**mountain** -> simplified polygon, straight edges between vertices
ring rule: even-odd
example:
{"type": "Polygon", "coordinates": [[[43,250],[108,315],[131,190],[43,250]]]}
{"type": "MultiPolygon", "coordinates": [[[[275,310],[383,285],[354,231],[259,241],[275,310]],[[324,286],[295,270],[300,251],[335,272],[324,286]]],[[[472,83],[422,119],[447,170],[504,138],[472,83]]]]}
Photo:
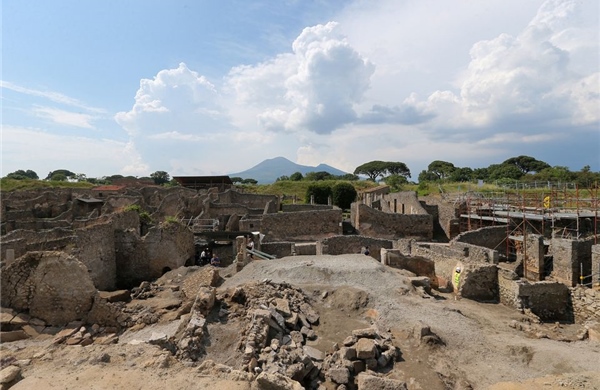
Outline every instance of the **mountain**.
{"type": "Polygon", "coordinates": [[[277,158],[267,159],[251,168],[242,172],[229,174],[230,177],[240,177],[244,179],[251,178],[257,180],[259,184],[267,184],[275,182],[278,177],[285,176],[289,176],[296,172],[300,172],[304,175],[309,172],[315,172],[324,171],[336,176],[348,174],[348,173],[325,164],[320,164],[316,167],[312,166],[299,165],[283,157],[275,157],[277,158]]]}

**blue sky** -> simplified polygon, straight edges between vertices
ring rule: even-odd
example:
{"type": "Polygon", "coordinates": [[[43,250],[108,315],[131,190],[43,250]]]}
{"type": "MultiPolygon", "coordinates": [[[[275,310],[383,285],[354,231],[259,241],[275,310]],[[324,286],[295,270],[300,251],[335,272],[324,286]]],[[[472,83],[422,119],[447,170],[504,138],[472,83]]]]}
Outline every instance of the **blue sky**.
{"type": "Polygon", "coordinates": [[[523,154],[577,171],[586,165],[600,171],[600,70],[599,5],[597,1],[569,0],[488,0],[484,2],[419,0],[160,1],[152,0],[59,1],[9,1],[2,1],[2,176],[19,169],[33,169],[43,178],[50,171],[63,168],[95,178],[116,174],[144,176],[161,169],[173,175],[216,175],[242,171],[268,158],[283,156],[304,166],[325,163],[351,173],[357,165],[373,160],[406,162],[414,177],[433,160],[449,161],[458,166],[483,167],[523,154]]]}

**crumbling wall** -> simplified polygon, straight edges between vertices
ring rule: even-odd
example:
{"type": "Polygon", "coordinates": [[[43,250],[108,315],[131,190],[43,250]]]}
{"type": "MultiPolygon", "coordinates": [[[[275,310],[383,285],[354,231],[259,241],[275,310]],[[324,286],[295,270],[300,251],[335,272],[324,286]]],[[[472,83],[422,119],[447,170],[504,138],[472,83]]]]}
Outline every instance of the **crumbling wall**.
{"type": "Polygon", "coordinates": [[[2,268],[1,279],[1,306],[21,311],[28,311],[31,316],[44,320],[48,325],[63,325],[71,321],[83,319],[91,307],[96,290],[85,266],[73,256],[68,255],[62,252],[29,252],[24,256],[17,259],[11,264],[2,268]]]}
{"type": "Polygon", "coordinates": [[[234,190],[230,189],[219,194],[218,203],[226,203],[237,204],[242,205],[248,208],[263,209],[268,202],[273,202],[275,210],[279,210],[279,197],[276,195],[270,195],[254,194],[240,193],[234,190]]]}
{"type": "Polygon", "coordinates": [[[351,208],[351,219],[354,223],[355,228],[364,236],[374,237],[388,239],[395,239],[405,237],[416,237],[430,240],[433,235],[433,219],[431,215],[425,213],[412,215],[389,213],[373,209],[361,203],[355,202],[351,208]]]}
{"type": "Polygon", "coordinates": [[[149,273],[148,277],[152,279],[160,277],[166,270],[173,270],[185,265],[188,260],[194,258],[195,254],[194,236],[192,232],[184,226],[178,223],[165,223],[151,228],[148,233],[142,239],[145,245],[145,249],[148,265],[149,263],[149,273]]]}
{"type": "Polygon", "coordinates": [[[116,268],[116,283],[118,288],[130,288],[135,285],[139,285],[140,281],[148,280],[150,275],[149,264],[146,257],[145,248],[139,233],[139,229],[128,229],[124,230],[114,230],[116,268]]]}
{"type": "Polygon", "coordinates": [[[440,197],[429,196],[419,198],[425,203],[424,208],[430,213],[431,208],[435,207],[437,215],[437,224],[442,231],[444,232],[446,239],[450,240],[456,237],[460,232],[460,205],[455,205],[455,203],[446,201],[440,197]]]}
{"type": "Polygon", "coordinates": [[[293,242],[270,242],[262,244],[260,250],[271,255],[275,256],[276,258],[280,258],[288,256],[295,254],[295,246],[293,242]]]}
{"type": "Polygon", "coordinates": [[[506,246],[507,233],[506,226],[491,226],[465,232],[460,234],[451,241],[451,244],[458,243],[463,243],[470,244],[491,249],[505,248],[506,246]]]}
{"type": "Polygon", "coordinates": [[[424,257],[416,256],[404,256],[399,249],[385,249],[381,251],[382,263],[393,268],[408,270],[418,276],[425,276],[430,279],[432,287],[437,288],[438,286],[435,266],[435,262],[432,260],[424,257]]]}
{"type": "MultiPolygon", "coordinates": [[[[284,241],[298,241],[315,240],[342,234],[342,210],[338,209],[332,210],[310,211],[291,213],[287,213],[267,214],[263,215],[260,225],[260,230],[265,236],[263,242],[284,241]]],[[[245,220],[240,220],[240,227],[242,230],[242,223],[245,220]]],[[[247,230],[255,230],[251,228],[247,230]]]]}
{"type": "Polygon", "coordinates": [[[262,226],[262,218],[248,218],[246,217],[239,220],[239,230],[242,231],[263,231],[262,226]]]}
{"type": "Polygon", "coordinates": [[[461,242],[451,242],[450,245],[451,250],[456,251],[455,253],[462,253],[464,257],[463,261],[471,263],[481,263],[498,264],[499,260],[499,255],[498,251],[484,247],[465,243],[461,242]]]}
{"type": "Polygon", "coordinates": [[[313,242],[309,243],[295,243],[294,247],[296,255],[316,255],[317,253],[317,244],[316,242],[313,242]]]}
{"type": "Polygon", "coordinates": [[[24,255],[29,251],[56,251],[69,250],[73,247],[74,237],[74,233],[72,229],[57,228],[41,231],[25,230],[15,230],[5,235],[0,238],[0,245],[2,249],[2,259],[5,259],[6,249],[13,249],[15,257],[20,257],[24,255]]]}
{"type": "Polygon", "coordinates": [[[489,265],[469,265],[462,267],[460,279],[459,292],[462,297],[482,302],[497,302],[500,296],[499,292],[498,275],[498,270],[496,265],[489,265]]]}
{"type": "Polygon", "coordinates": [[[517,282],[519,288],[518,293],[522,306],[529,309],[543,321],[572,320],[572,311],[570,303],[571,300],[569,288],[562,283],[546,281],[531,283],[525,280],[521,280],[517,282]]]}
{"type": "Polygon", "coordinates": [[[334,208],[334,206],[330,205],[308,204],[302,204],[298,203],[296,204],[281,204],[281,208],[283,212],[294,212],[307,211],[326,210],[330,210],[334,208]]]}
{"type": "Polygon", "coordinates": [[[570,289],[571,298],[574,316],[577,323],[583,323],[587,321],[596,321],[600,322],[600,291],[578,285],[575,287],[570,289]]]}
{"type": "Polygon", "coordinates": [[[116,283],[116,268],[115,243],[112,222],[106,222],[76,230],[73,242],[75,246],[70,252],[80,260],[87,268],[90,276],[95,286],[99,290],[111,290],[115,289],[116,283]]]}
{"type": "Polygon", "coordinates": [[[363,236],[351,235],[346,236],[342,235],[329,237],[322,240],[320,244],[322,254],[336,255],[354,253],[361,253],[362,248],[369,247],[370,257],[380,260],[380,252],[382,248],[388,249],[392,249],[393,245],[393,241],[363,236]]]}
{"type": "Polygon", "coordinates": [[[509,307],[512,307],[517,309],[521,309],[522,307],[521,301],[519,297],[519,287],[518,282],[520,279],[518,275],[512,270],[499,267],[498,272],[499,296],[501,303],[509,307]]]}
{"type": "Polygon", "coordinates": [[[391,213],[408,214],[413,215],[418,214],[423,215],[428,214],[419,201],[416,192],[412,191],[404,191],[400,192],[395,192],[384,195],[380,200],[381,211],[391,213]]]}
{"type": "MultiPolygon", "coordinates": [[[[594,241],[594,237],[581,240],[575,240],[559,238],[551,238],[548,252],[553,258],[553,270],[551,274],[551,278],[572,287],[580,282],[581,271],[583,268],[583,276],[587,276],[591,275],[592,269],[592,245],[594,241]]],[[[591,283],[591,276],[583,279],[583,283],[591,283]]]]}

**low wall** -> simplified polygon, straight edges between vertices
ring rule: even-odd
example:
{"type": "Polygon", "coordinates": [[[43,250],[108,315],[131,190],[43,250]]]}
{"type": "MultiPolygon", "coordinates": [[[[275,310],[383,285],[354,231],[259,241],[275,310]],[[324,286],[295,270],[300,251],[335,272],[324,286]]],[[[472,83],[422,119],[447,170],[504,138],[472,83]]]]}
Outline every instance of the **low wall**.
{"type": "Polygon", "coordinates": [[[297,255],[316,255],[317,253],[317,245],[316,241],[311,243],[295,243],[294,248],[296,256],[297,255]]]}
{"type": "Polygon", "coordinates": [[[309,204],[301,204],[282,204],[281,208],[283,212],[296,212],[305,211],[326,210],[330,210],[334,208],[334,206],[327,205],[309,204]]]}
{"type": "Polygon", "coordinates": [[[351,218],[354,223],[355,228],[364,236],[374,237],[388,239],[395,239],[407,237],[414,237],[429,240],[433,237],[433,217],[428,214],[421,214],[413,215],[390,213],[382,212],[355,201],[351,208],[351,218]]]}
{"type": "Polygon", "coordinates": [[[320,242],[321,248],[321,254],[337,255],[342,254],[361,253],[362,248],[369,247],[369,256],[370,256],[380,261],[381,248],[389,249],[393,249],[393,242],[389,240],[379,239],[369,237],[353,235],[345,236],[341,235],[324,239],[320,242]]]}
{"type": "Polygon", "coordinates": [[[274,256],[277,258],[281,258],[293,255],[294,254],[295,246],[293,242],[271,242],[269,243],[262,243],[260,250],[264,252],[274,256]]]}
{"type": "Polygon", "coordinates": [[[554,321],[558,320],[573,321],[570,302],[571,300],[569,288],[562,283],[546,281],[532,283],[523,280],[517,282],[519,288],[518,294],[524,308],[528,308],[543,321],[554,321]]]}
{"type": "Polygon", "coordinates": [[[461,242],[491,249],[506,248],[507,231],[506,226],[493,226],[491,227],[486,227],[462,233],[455,237],[451,242],[451,244],[461,242]]]}
{"type": "Polygon", "coordinates": [[[408,270],[418,276],[425,276],[430,278],[432,288],[438,288],[438,282],[435,269],[435,262],[429,258],[420,257],[404,256],[399,249],[381,249],[381,259],[382,263],[393,268],[408,270]]]}
{"type": "Polygon", "coordinates": [[[465,243],[461,242],[453,242],[450,244],[450,248],[459,252],[462,252],[465,257],[463,260],[464,262],[475,263],[481,263],[498,264],[499,260],[499,255],[498,251],[484,247],[479,246],[465,243]]]}
{"type": "MultiPolygon", "coordinates": [[[[331,210],[309,211],[291,213],[263,214],[260,226],[260,230],[265,236],[262,242],[289,241],[312,241],[342,234],[342,210],[338,209],[331,210]]],[[[242,230],[242,221],[240,221],[240,227],[242,230]]]]}

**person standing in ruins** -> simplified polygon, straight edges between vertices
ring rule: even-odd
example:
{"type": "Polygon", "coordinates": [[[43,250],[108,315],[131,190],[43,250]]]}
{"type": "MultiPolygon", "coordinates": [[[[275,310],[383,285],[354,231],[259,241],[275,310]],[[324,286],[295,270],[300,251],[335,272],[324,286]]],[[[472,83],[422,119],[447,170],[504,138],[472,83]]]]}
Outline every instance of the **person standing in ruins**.
{"type": "MultiPolygon", "coordinates": [[[[246,249],[250,251],[253,250],[254,250],[254,242],[252,237],[249,237],[247,242],[246,245],[246,249]]],[[[253,258],[253,254],[251,253],[249,253],[249,256],[252,260],[253,258]]]]}
{"type": "Polygon", "coordinates": [[[213,253],[212,258],[210,261],[210,263],[212,266],[219,267],[220,265],[220,260],[216,253],[213,253]]]}

